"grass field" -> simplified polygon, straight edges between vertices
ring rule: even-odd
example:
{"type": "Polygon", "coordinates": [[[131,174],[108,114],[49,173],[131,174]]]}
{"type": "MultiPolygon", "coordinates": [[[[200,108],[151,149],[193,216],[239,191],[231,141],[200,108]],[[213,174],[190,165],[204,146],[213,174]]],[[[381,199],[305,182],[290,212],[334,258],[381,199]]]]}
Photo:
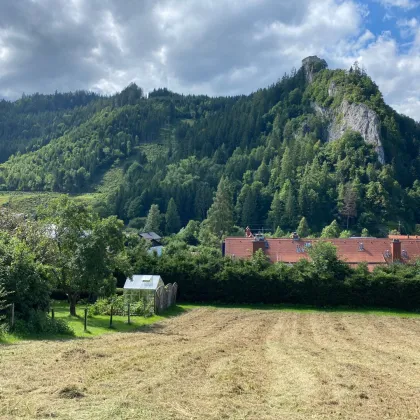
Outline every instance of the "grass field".
{"type": "Polygon", "coordinates": [[[26,341],[0,347],[0,418],[119,419],[410,419],[420,419],[420,317],[304,310],[242,309],[227,307],[186,308],[184,313],[141,328],[134,332],[108,334],[90,339],[26,341]]]}
{"type": "Polygon", "coordinates": [[[110,316],[106,315],[98,315],[87,318],[87,331],[84,331],[84,310],[85,306],[81,305],[77,307],[77,317],[69,316],[69,307],[67,303],[57,302],[53,304],[56,319],[64,319],[74,333],[74,336],[50,336],[46,335],[42,336],[22,336],[15,334],[8,334],[0,338],[0,344],[12,344],[26,339],[35,340],[67,339],[76,338],[88,338],[111,333],[135,331],[141,327],[158,322],[170,317],[178,315],[186,311],[191,305],[176,306],[167,310],[164,314],[151,316],[152,317],[131,316],[129,325],[127,316],[123,316],[113,315],[112,327],[110,327],[110,316]]]}

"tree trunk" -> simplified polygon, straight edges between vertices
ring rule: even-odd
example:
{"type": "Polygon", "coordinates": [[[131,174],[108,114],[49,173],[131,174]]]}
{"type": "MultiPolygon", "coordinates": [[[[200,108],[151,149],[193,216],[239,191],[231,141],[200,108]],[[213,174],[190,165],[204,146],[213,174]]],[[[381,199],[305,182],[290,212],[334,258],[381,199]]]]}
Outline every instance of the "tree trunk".
{"type": "Polygon", "coordinates": [[[68,297],[70,305],[70,315],[73,316],[77,316],[76,314],[76,310],[77,296],[78,298],[77,294],[70,294],[69,292],[68,297]]]}

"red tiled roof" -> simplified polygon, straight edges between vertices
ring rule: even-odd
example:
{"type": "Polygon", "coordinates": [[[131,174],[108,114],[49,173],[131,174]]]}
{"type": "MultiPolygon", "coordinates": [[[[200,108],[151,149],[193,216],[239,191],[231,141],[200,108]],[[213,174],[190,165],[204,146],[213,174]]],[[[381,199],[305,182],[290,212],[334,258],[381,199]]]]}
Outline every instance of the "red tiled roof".
{"type": "Polygon", "coordinates": [[[401,240],[408,239],[413,239],[411,240],[419,239],[420,241],[420,236],[416,235],[388,235],[388,238],[391,239],[397,239],[401,240]]]}
{"type": "MultiPolygon", "coordinates": [[[[336,246],[338,257],[353,266],[363,262],[367,263],[371,268],[377,265],[384,264],[391,262],[391,258],[386,256],[387,251],[391,254],[391,243],[390,239],[380,238],[350,238],[346,239],[332,239],[326,240],[336,246]],[[359,251],[359,243],[363,243],[363,251],[359,251]]],[[[298,252],[298,247],[303,250],[306,244],[319,241],[319,239],[301,239],[297,241],[290,239],[266,239],[268,246],[263,248],[266,255],[270,258],[271,262],[276,262],[295,263],[303,258],[309,259],[307,252],[298,252]]],[[[252,256],[253,244],[253,238],[246,238],[230,237],[225,239],[225,254],[229,256],[234,256],[238,258],[249,258],[252,256]]],[[[420,239],[403,239],[401,242],[401,249],[404,261],[408,262],[420,258],[420,239]]]]}

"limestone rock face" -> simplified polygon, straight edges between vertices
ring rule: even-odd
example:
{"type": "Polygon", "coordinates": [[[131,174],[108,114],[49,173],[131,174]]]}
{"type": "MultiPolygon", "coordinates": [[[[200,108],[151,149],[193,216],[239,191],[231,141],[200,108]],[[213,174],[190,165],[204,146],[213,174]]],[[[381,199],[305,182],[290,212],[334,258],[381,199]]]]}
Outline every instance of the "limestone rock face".
{"type": "Polygon", "coordinates": [[[349,129],[360,133],[365,142],[373,145],[378,155],[378,159],[381,163],[385,163],[385,158],[380,136],[380,120],[376,113],[367,106],[363,104],[350,103],[344,99],[339,108],[335,111],[321,107],[317,104],[312,105],[316,112],[328,121],[327,137],[327,141],[334,141],[342,137],[346,130],[349,129]]]}
{"type": "Polygon", "coordinates": [[[312,83],[315,74],[320,71],[328,67],[327,62],[323,59],[321,59],[316,56],[310,56],[302,60],[302,66],[304,70],[307,82],[312,83]]]}

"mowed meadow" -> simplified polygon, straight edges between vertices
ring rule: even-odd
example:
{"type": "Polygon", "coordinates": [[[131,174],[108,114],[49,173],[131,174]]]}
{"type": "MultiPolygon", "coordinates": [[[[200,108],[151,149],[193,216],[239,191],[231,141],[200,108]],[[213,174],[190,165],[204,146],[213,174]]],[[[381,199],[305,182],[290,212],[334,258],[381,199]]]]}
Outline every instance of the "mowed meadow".
{"type": "Polygon", "coordinates": [[[250,309],[223,307],[187,307],[181,314],[132,331],[105,335],[87,339],[22,341],[0,347],[0,419],[34,418],[85,419],[361,419],[420,419],[420,317],[385,313],[332,312],[309,310],[250,309]]]}

